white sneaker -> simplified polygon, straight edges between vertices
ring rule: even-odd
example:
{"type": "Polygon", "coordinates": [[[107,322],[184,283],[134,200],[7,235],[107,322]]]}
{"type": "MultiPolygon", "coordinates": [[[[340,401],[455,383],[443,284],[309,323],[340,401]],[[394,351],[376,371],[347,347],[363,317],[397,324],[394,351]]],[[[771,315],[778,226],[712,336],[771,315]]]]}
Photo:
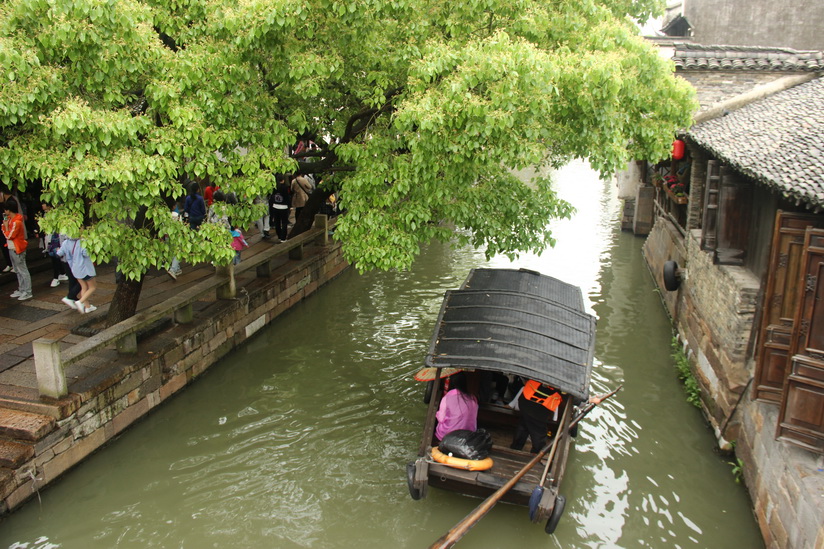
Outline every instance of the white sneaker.
{"type": "Polygon", "coordinates": [[[78,311],[82,313],[85,313],[85,309],[83,304],[82,302],[78,300],[79,301],[75,301],[75,306],[78,311]]]}
{"type": "Polygon", "coordinates": [[[33,298],[33,295],[30,293],[26,294],[21,294],[17,299],[20,301],[28,300],[33,298]]]}
{"type": "Polygon", "coordinates": [[[58,282],[59,281],[68,281],[68,279],[67,275],[63,274],[62,274],[57,277],[58,282]]]}
{"type": "Polygon", "coordinates": [[[69,297],[64,297],[60,300],[72,309],[73,309],[77,310],[77,306],[75,305],[75,301],[68,298],[69,297]]]}
{"type": "Polygon", "coordinates": [[[8,265],[1,271],[4,272],[10,272],[12,269],[12,267],[8,265]]]}
{"type": "Polygon", "coordinates": [[[16,273],[15,269],[13,268],[8,272],[12,273],[16,273]]]}
{"type": "Polygon", "coordinates": [[[17,290],[10,294],[11,299],[12,298],[17,298],[24,294],[19,290],[17,290]]]}
{"type": "Polygon", "coordinates": [[[90,304],[85,310],[84,312],[86,313],[90,313],[98,309],[97,308],[97,307],[93,305],[90,304]]]}
{"type": "Polygon", "coordinates": [[[50,287],[56,287],[60,285],[60,281],[56,278],[52,280],[50,284],[50,287]]]}
{"type": "Polygon", "coordinates": [[[167,273],[173,280],[177,280],[177,274],[172,271],[167,269],[167,273]]]}

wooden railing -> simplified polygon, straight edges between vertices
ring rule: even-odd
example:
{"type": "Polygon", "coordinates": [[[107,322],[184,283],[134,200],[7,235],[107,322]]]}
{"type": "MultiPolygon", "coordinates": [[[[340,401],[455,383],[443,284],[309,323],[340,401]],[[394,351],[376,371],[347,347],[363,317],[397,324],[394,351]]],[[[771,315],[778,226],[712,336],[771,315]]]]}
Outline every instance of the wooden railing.
{"type": "Polygon", "coordinates": [[[217,267],[214,275],[182,291],[173,297],[144,310],[117,324],[103,330],[91,337],[61,352],[58,340],[40,338],[33,342],[34,361],[40,395],[58,399],[69,393],[64,371],[66,367],[108,346],[116,344],[118,352],[125,354],[137,353],[137,336],[140,331],[167,317],[171,317],[179,324],[191,323],[193,319],[192,305],[205,294],[215,291],[218,299],[233,299],[236,294],[235,276],[255,268],[257,277],[268,278],[272,272],[272,261],[284,255],[296,260],[303,259],[304,244],[315,243],[322,246],[328,245],[330,228],[334,227],[326,215],[316,215],[312,229],[252,257],[237,266],[233,265],[217,267]]]}

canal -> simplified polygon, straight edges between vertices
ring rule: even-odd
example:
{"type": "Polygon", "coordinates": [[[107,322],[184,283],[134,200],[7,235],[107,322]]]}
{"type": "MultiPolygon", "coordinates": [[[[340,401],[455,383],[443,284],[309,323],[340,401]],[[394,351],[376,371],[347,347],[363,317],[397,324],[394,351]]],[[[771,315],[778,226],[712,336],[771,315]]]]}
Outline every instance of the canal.
{"type": "Polygon", "coordinates": [[[430,244],[410,272],[358,274],[352,269],[284,315],[206,373],[194,384],[0,523],[0,546],[22,548],[269,547],[273,548],[428,547],[480,502],[433,489],[426,500],[414,501],[408,496],[404,466],[417,450],[424,415],[423,386],[412,379],[423,358],[444,291],[458,287],[471,267],[527,267],[580,285],[599,326],[592,390],[600,393],[623,382],[624,390],[586,417],[561,488],[567,500],[566,512],[554,536],[544,535],[542,526],[529,523],[526,509],[500,504],[459,542],[458,548],[544,547],[575,548],[697,547],[718,549],[763,547],[745,489],[735,481],[730,460],[714,454],[714,440],[697,409],[687,403],[670,356],[671,328],[640,253],[642,239],[620,232],[620,205],[613,184],[601,182],[584,164],[572,163],[558,175],[559,193],[579,209],[575,219],[554,224],[558,245],[540,256],[527,255],[512,263],[502,257],[487,261],[481,252],[430,244]]]}

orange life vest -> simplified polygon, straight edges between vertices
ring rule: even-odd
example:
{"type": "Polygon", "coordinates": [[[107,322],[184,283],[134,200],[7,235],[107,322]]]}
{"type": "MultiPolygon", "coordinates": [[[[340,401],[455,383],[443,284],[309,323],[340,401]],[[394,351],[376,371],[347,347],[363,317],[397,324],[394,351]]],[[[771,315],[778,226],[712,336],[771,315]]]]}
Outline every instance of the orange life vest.
{"type": "Polygon", "coordinates": [[[540,404],[549,410],[555,412],[558,408],[562,401],[562,395],[554,389],[537,381],[530,380],[524,385],[523,395],[526,399],[540,404]]]}

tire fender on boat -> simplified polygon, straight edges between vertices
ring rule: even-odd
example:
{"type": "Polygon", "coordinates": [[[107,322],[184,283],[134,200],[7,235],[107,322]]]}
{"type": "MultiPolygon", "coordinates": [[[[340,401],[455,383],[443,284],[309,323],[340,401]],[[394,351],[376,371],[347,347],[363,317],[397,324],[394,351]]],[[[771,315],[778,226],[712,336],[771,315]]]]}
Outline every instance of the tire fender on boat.
{"type": "Polygon", "coordinates": [[[470,460],[447,455],[442,452],[436,447],[432,447],[431,452],[432,459],[437,462],[450,467],[472,471],[482,471],[490,469],[493,465],[493,460],[488,457],[482,460],[470,460]]]}

